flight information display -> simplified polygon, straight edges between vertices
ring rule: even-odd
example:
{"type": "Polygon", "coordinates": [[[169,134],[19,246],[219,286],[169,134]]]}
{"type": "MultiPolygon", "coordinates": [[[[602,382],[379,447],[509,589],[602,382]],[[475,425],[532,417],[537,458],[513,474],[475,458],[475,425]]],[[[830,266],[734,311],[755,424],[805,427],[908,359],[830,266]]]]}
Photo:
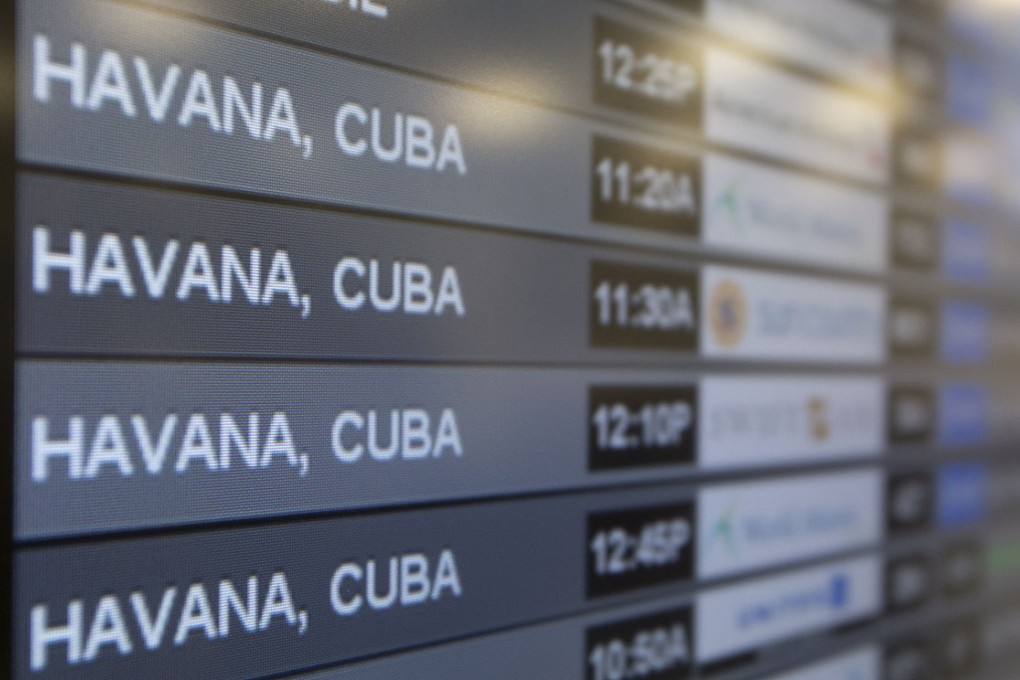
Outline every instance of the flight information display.
{"type": "Polygon", "coordinates": [[[1003,0],[15,0],[11,9],[10,320],[8,666],[2,674],[19,680],[132,678],[366,680],[994,680],[1020,677],[1020,207],[1020,6],[1003,0]]]}

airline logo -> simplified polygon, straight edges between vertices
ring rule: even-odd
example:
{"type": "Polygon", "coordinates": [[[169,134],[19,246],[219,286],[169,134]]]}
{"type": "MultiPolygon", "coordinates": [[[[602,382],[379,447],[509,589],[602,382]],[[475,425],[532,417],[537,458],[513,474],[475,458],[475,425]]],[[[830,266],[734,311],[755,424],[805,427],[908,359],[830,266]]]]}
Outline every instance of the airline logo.
{"type": "Polygon", "coordinates": [[[886,385],[876,377],[811,376],[762,378],[718,377],[704,379],[701,384],[701,422],[698,448],[701,467],[711,469],[826,461],[841,458],[867,458],[879,455],[883,449],[886,426],[883,400],[886,385]]]}
{"type": "Polygon", "coordinates": [[[943,225],[943,239],[945,246],[942,255],[942,270],[947,277],[958,281],[970,283],[986,283],[990,281],[993,255],[992,237],[988,229],[978,225],[955,219],[949,219],[943,225]]]}
{"type": "Polygon", "coordinates": [[[798,163],[873,183],[885,183],[889,180],[891,149],[890,112],[874,103],[836,88],[815,83],[747,58],[710,48],[706,53],[705,129],[707,137],[713,141],[779,159],[798,163]]]}
{"type": "Polygon", "coordinates": [[[955,528],[974,525],[982,521],[987,516],[989,490],[988,471],[986,463],[947,463],[939,468],[937,476],[936,513],[939,525],[944,528],[955,528]]]}
{"type": "Polygon", "coordinates": [[[887,261],[888,204],[885,198],[877,194],[810,178],[801,174],[769,168],[762,165],[711,154],[705,159],[702,204],[705,208],[702,230],[705,242],[712,246],[780,259],[873,272],[884,271],[887,261]]]}
{"type": "Polygon", "coordinates": [[[708,312],[710,323],[710,337],[718,347],[724,350],[732,350],[740,346],[748,335],[749,321],[751,313],[750,304],[744,287],[737,279],[720,277],[718,281],[714,281],[705,308],[708,312]]]}
{"type": "Polygon", "coordinates": [[[706,20],[714,29],[743,42],[820,72],[850,81],[857,85],[882,92],[890,88],[892,76],[893,25],[889,16],[847,0],[813,0],[806,2],[783,0],[708,0],[705,10],[706,20]]]}
{"type": "Polygon", "coordinates": [[[875,469],[845,473],[804,476],[782,480],[729,485],[700,490],[698,503],[699,547],[697,551],[698,576],[702,578],[722,577],[867,546],[882,540],[884,520],[883,475],[875,469]]]}
{"type": "Polygon", "coordinates": [[[991,345],[991,311],[985,304],[953,300],[942,303],[941,352],[944,360],[950,363],[963,364],[974,364],[986,361],[989,357],[991,345]]]}
{"type": "Polygon", "coordinates": [[[939,442],[946,446],[960,446],[981,444],[987,440],[989,435],[989,396],[986,388],[979,384],[958,383],[945,386],[940,390],[938,422],[939,442]]]}
{"type": "Polygon", "coordinates": [[[697,598],[697,622],[695,651],[701,664],[722,660],[770,644],[808,633],[814,633],[877,614],[882,606],[882,567],[878,557],[866,557],[755,580],[701,593],[697,598]]]}
{"type": "Polygon", "coordinates": [[[872,646],[842,655],[832,659],[779,675],[771,676],[766,680],[881,680],[881,652],[878,647],[872,646]]]}
{"type": "Polygon", "coordinates": [[[885,336],[886,293],[877,286],[710,266],[702,270],[702,312],[701,345],[704,355],[710,357],[810,362],[829,361],[860,364],[879,363],[886,357],[885,336]]]}

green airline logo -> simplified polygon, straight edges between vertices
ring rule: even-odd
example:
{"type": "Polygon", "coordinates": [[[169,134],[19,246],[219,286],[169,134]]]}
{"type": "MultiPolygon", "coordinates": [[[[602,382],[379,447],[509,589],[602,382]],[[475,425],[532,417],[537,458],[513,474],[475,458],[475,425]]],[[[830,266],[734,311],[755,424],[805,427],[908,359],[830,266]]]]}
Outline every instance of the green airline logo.
{"type": "Polygon", "coordinates": [[[722,192],[717,195],[710,208],[709,216],[709,220],[713,221],[718,220],[720,215],[733,227],[741,229],[743,225],[741,217],[740,202],[739,196],[740,190],[740,185],[738,180],[733,180],[722,192]]]}
{"type": "Polygon", "coordinates": [[[734,500],[719,517],[715,522],[709,534],[707,549],[711,550],[713,546],[717,541],[721,543],[724,549],[730,557],[735,558],[737,557],[736,539],[734,533],[734,519],[739,501],[734,500]]]}

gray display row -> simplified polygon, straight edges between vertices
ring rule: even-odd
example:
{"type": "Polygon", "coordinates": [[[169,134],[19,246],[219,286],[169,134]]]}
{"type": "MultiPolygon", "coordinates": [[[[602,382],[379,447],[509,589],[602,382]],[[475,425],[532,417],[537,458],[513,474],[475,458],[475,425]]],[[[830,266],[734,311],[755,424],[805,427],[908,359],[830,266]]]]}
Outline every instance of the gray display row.
{"type": "MultiPolygon", "coordinates": [[[[17,535],[29,538],[309,512],[542,491],[693,475],[697,404],[690,375],[602,370],[510,369],[386,366],[246,366],[239,364],[153,364],[22,362],[18,374],[17,535]],[[667,411],[652,423],[657,428],[673,426],[671,437],[645,446],[599,447],[596,410],[620,406],[611,388],[601,404],[589,403],[589,388],[596,386],[625,388],[648,396],[631,407],[636,421],[647,408],[667,411]],[[595,454],[619,461],[613,469],[592,470],[595,454]]],[[[645,428],[629,427],[636,439],[645,428]]]]}
{"type": "Polygon", "coordinates": [[[324,211],[25,174],[21,177],[18,221],[19,303],[18,347],[22,352],[100,355],[154,355],[533,362],[673,362],[702,355],[723,359],[876,364],[885,357],[886,296],[879,286],[818,278],[807,288],[804,277],[708,266],[699,268],[667,256],[637,256],[602,247],[412,223],[324,211]]]}
{"type": "Polygon", "coordinates": [[[611,235],[632,239],[617,228],[591,224],[592,143],[598,133],[678,151],[678,146],[546,109],[402,74],[113,3],[79,0],[72,5],[62,2],[23,2],[19,34],[18,155],[22,160],[362,207],[565,235],[611,235]]]}
{"type": "MultiPolygon", "coordinates": [[[[831,0],[796,6],[760,2],[750,7],[738,0],[652,0],[638,11],[629,11],[605,1],[563,0],[553,5],[542,0],[519,0],[510,7],[483,8],[470,0],[446,0],[423,7],[412,0],[294,0],[285,9],[235,0],[140,0],[177,12],[303,43],[469,85],[582,111],[593,107],[591,80],[595,80],[597,112],[610,111],[613,103],[599,100],[599,78],[613,67],[605,42],[592,39],[592,24],[600,17],[631,25],[659,43],[657,51],[645,43],[625,45],[635,63],[619,83],[645,104],[647,115],[659,114],[649,94],[680,94],[667,86],[682,78],[691,92],[688,108],[697,109],[700,84],[700,52],[704,43],[720,38],[754,50],[758,59],[776,59],[879,95],[888,95],[895,70],[910,79],[915,72],[897,66],[891,58],[897,38],[892,18],[855,0],[831,0]],[[649,20],[648,10],[673,10],[671,21],[649,20]]],[[[672,117],[661,118],[663,123],[696,124],[683,116],[685,110],[679,107],[672,117]]],[[[679,97],[660,96],[660,110],[678,102],[679,97]]],[[[628,58],[625,53],[616,57],[621,64],[628,58]]]]}
{"type": "Polygon", "coordinates": [[[661,123],[684,126],[699,132],[702,82],[701,54],[702,38],[693,31],[683,31],[676,25],[665,31],[661,21],[650,21],[646,15],[600,0],[594,2],[567,0],[553,4],[537,0],[528,0],[491,7],[460,0],[432,3],[427,8],[407,0],[377,0],[361,1],[297,0],[284,8],[229,0],[216,2],[155,0],[148,3],[173,11],[332,50],[434,77],[570,110],[607,115],[648,112],[661,123]],[[632,28],[646,40],[630,44],[637,68],[629,71],[631,106],[616,107],[616,102],[598,102],[592,91],[601,81],[602,66],[615,71],[613,63],[600,57],[594,31],[597,16],[632,28]]]}
{"type": "Polygon", "coordinates": [[[668,361],[697,354],[697,272],[665,257],[638,258],[603,248],[345,214],[78,181],[23,175],[19,190],[19,350],[31,352],[113,355],[186,355],[313,358],[364,358],[533,362],[668,361]],[[594,347],[590,319],[595,303],[592,264],[603,257],[624,265],[647,264],[648,277],[633,280],[635,318],[651,317],[623,337],[634,342],[594,347]],[[675,304],[664,309],[638,296],[642,285],[655,284],[664,266],[677,281],[662,282],[675,304]]]}
{"type": "Polygon", "coordinates": [[[837,375],[707,376],[674,371],[401,366],[247,365],[236,363],[167,364],[102,361],[25,361],[18,363],[15,454],[16,536],[24,540],[179,525],[595,487],[602,485],[688,479],[876,461],[890,447],[933,447],[944,420],[933,389],[891,387],[878,377],[837,375]]]}

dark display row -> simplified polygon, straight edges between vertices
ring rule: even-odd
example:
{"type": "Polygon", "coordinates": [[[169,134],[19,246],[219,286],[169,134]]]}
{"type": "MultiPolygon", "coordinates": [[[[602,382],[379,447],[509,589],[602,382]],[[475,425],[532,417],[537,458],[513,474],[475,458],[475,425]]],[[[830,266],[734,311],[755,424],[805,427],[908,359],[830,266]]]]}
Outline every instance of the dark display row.
{"type": "MultiPolygon", "coordinates": [[[[688,488],[663,488],[470,505],[347,518],[23,549],[15,556],[16,661],[19,677],[77,677],[141,676],[169,666],[187,677],[243,677],[310,667],[647,598],[660,610],[654,623],[643,617],[590,631],[594,638],[607,639],[646,627],[694,627],[679,633],[694,653],[682,657],[683,665],[719,665],[779,641],[918,606],[934,596],[957,598],[974,594],[981,585],[980,545],[959,539],[944,542],[924,531],[931,517],[918,474],[891,478],[866,468],[818,477],[805,476],[699,491],[696,503],[688,488]],[[661,598],[692,593],[696,576],[699,583],[829,556],[859,554],[878,545],[888,527],[912,552],[884,559],[870,554],[704,589],[677,609],[661,598]],[[726,520],[732,523],[727,546],[715,534],[726,520]],[[731,517],[734,502],[741,504],[739,517],[731,517]],[[888,515],[879,512],[889,492],[888,515]]],[[[957,486],[952,511],[962,514],[957,486]]]]}

